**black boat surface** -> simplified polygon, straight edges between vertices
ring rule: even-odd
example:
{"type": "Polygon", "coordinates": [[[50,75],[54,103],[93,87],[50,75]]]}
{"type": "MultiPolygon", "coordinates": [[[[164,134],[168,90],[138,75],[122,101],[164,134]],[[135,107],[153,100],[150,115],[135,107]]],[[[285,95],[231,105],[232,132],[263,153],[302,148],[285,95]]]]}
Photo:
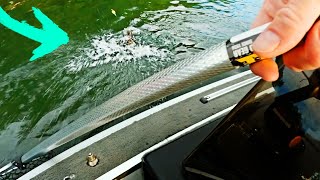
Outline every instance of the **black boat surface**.
{"type": "Polygon", "coordinates": [[[319,138],[319,127],[320,113],[316,110],[320,108],[319,95],[320,70],[299,73],[295,73],[283,66],[280,70],[281,78],[272,84],[261,81],[255,86],[219,124],[212,123],[174,142],[160,148],[148,154],[144,158],[143,168],[146,179],[214,179],[216,180],[227,179],[311,179],[318,180],[320,167],[319,138]],[[276,92],[267,94],[261,96],[257,94],[267,87],[272,87],[276,92]]]}

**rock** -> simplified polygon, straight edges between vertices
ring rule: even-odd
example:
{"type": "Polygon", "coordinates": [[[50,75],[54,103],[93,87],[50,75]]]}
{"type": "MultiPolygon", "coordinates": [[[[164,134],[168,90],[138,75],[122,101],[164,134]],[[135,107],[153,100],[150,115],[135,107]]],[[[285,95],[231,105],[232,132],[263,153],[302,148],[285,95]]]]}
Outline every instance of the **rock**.
{"type": "Polygon", "coordinates": [[[182,41],[181,44],[185,46],[190,47],[194,46],[196,44],[197,43],[193,41],[188,39],[186,39],[182,41]]]}
{"type": "Polygon", "coordinates": [[[175,5],[179,4],[179,1],[170,1],[171,4],[175,5]]]}

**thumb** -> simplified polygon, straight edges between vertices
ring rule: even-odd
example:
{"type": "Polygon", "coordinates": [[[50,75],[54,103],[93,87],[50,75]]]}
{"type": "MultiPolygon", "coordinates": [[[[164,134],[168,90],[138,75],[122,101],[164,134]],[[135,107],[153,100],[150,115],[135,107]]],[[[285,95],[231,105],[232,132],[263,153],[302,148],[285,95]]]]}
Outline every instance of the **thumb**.
{"type": "Polygon", "coordinates": [[[296,46],[300,42],[316,20],[319,16],[320,12],[320,0],[310,0],[306,1],[296,0],[291,0],[286,6],[278,10],[274,18],[269,26],[265,31],[260,34],[253,44],[253,48],[256,53],[263,58],[270,58],[275,57],[284,53],[290,50],[296,46]]]}
{"type": "Polygon", "coordinates": [[[299,71],[300,70],[312,70],[320,67],[320,48],[319,50],[320,44],[320,21],[317,21],[309,31],[304,42],[305,43],[301,43],[292,50],[284,54],[283,55],[284,64],[291,69],[299,71]]]}

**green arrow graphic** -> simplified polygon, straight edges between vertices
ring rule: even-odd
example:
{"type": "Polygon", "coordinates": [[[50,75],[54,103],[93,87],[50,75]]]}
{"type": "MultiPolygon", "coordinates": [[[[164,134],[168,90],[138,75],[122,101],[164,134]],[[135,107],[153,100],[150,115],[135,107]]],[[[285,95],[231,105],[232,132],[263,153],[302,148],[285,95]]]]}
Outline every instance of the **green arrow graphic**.
{"type": "Polygon", "coordinates": [[[0,23],[6,27],[20,34],[33,40],[41,43],[41,45],[33,51],[33,55],[30,59],[31,62],[45,55],[50,53],[55,50],[60,46],[69,42],[69,38],[67,33],[60,28],[51,20],[38,9],[33,7],[32,9],[35,16],[40,22],[42,25],[42,29],[36,28],[24,22],[20,22],[12,18],[0,7],[0,23]]]}

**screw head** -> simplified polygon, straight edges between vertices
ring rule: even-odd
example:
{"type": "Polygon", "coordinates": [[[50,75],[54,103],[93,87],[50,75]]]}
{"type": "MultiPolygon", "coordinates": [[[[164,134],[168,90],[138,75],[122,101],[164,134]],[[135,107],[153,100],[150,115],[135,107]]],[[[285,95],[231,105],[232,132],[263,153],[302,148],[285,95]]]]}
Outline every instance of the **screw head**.
{"type": "Polygon", "coordinates": [[[88,166],[93,167],[97,165],[99,161],[99,160],[96,155],[95,155],[91,153],[89,153],[87,157],[87,164],[88,166]]]}

